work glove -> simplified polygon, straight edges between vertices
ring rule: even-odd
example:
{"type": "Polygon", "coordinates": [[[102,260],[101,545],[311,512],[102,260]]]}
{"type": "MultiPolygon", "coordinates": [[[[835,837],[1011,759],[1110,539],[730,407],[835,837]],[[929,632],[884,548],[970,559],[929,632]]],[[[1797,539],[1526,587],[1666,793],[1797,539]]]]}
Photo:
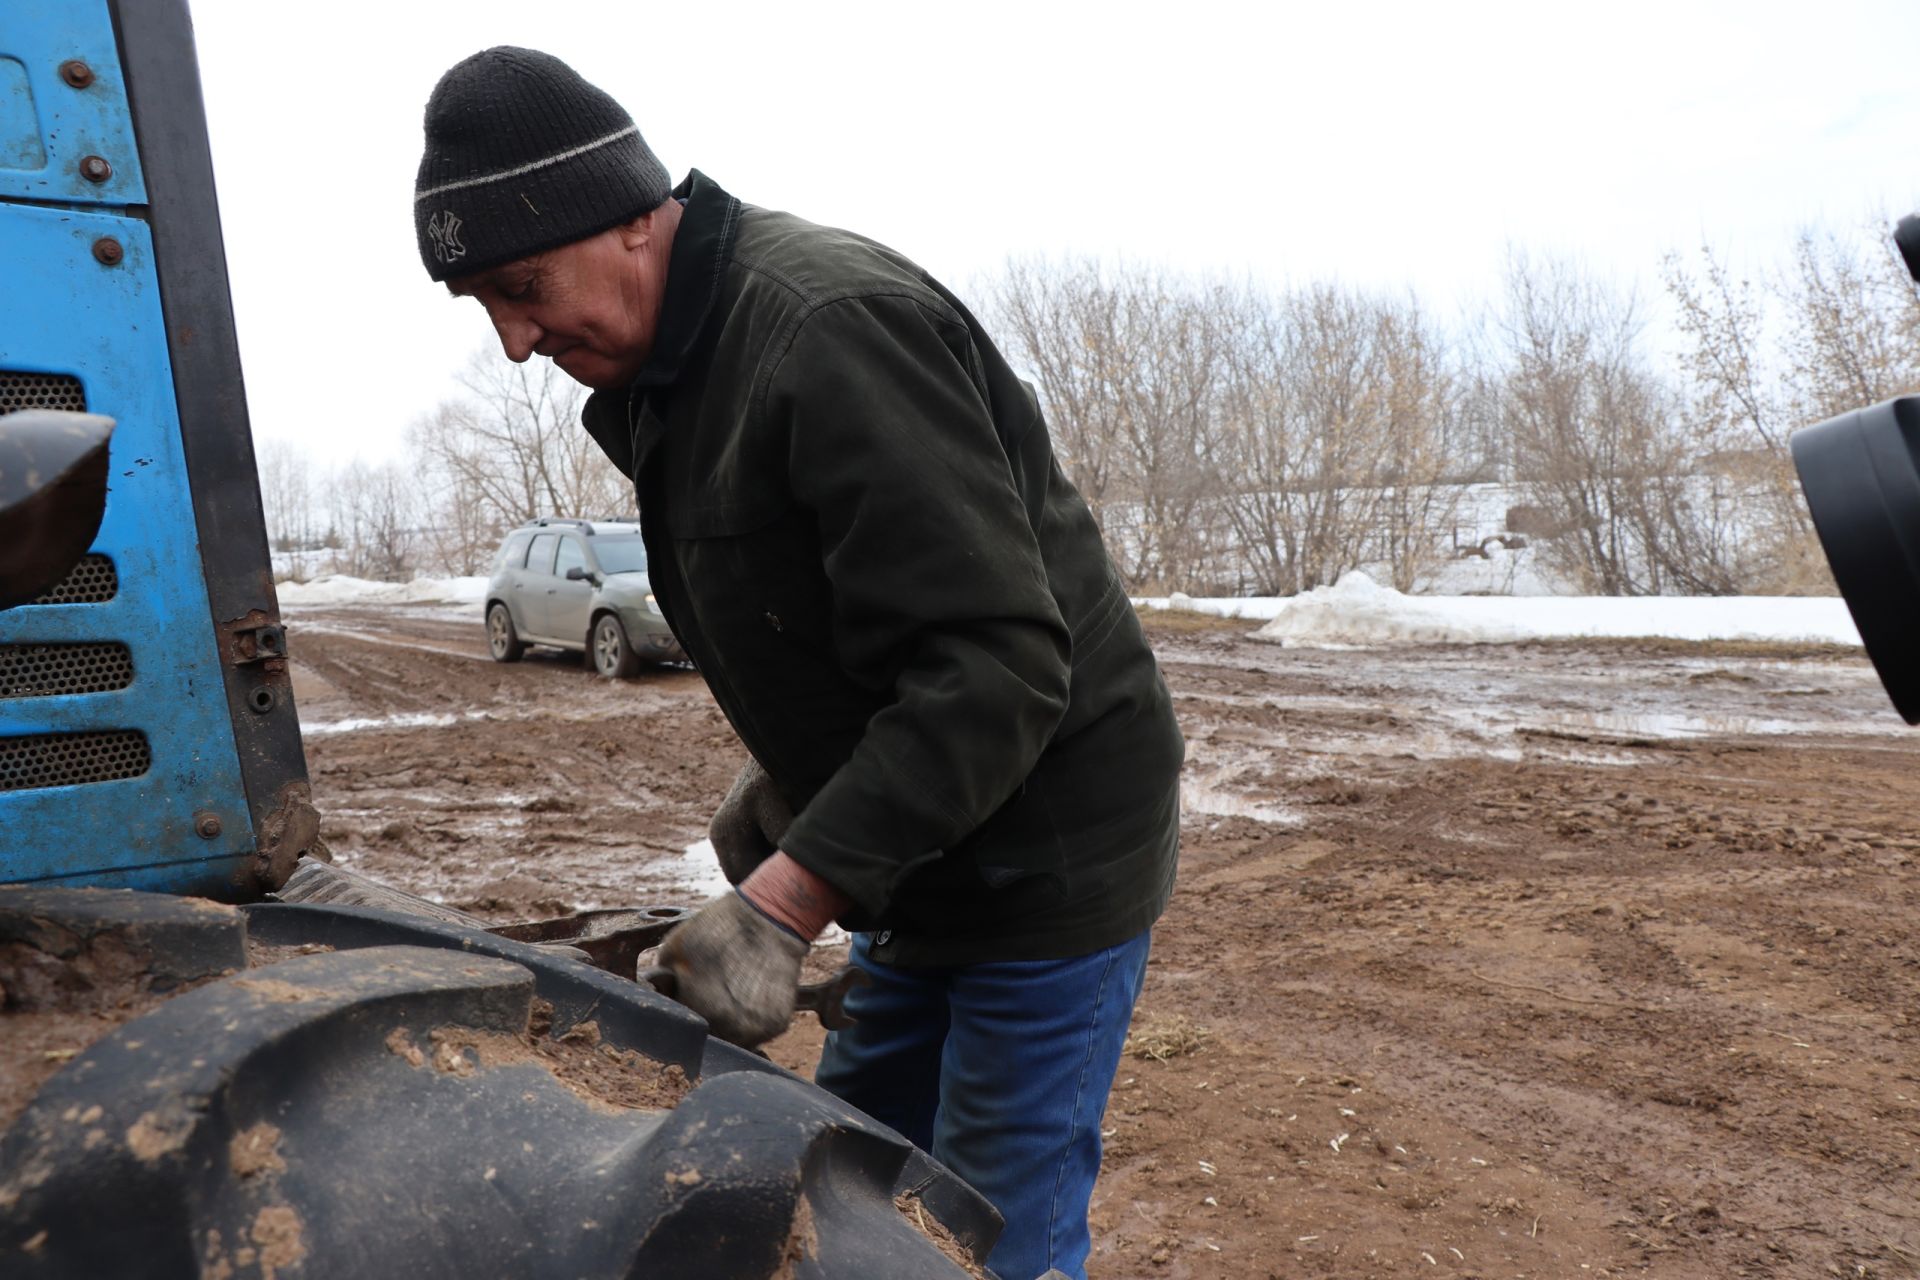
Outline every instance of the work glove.
{"type": "Polygon", "coordinates": [[[709,824],[709,837],[728,883],[738,886],[753,870],[774,853],[794,818],[791,810],[757,760],[749,757],[709,824]]]}
{"type": "Polygon", "coordinates": [[[851,900],[785,854],[776,851],[732,892],[708,903],[666,935],[657,962],[674,973],[674,998],[707,1019],[711,1034],[750,1050],[781,1033],[793,1019],[801,966],[813,940],[851,900]]]}
{"type": "Polygon", "coordinates": [[[707,1018],[711,1034],[750,1050],[781,1033],[793,1019],[800,968],[811,944],[759,912],[737,889],[708,903],[669,933],[659,951],[659,963],[675,972],[674,998],[707,1018]]]}

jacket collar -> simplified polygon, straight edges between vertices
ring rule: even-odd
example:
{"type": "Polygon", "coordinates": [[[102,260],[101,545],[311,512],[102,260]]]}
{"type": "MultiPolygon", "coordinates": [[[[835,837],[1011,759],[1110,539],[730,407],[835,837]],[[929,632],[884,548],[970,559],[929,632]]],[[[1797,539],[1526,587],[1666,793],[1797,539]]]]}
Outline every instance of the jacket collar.
{"type": "Polygon", "coordinates": [[[722,284],[725,269],[730,260],[743,204],[695,168],[672,194],[686,201],[670,253],[664,295],[652,352],[632,383],[632,392],[642,394],[648,389],[669,386],[675,381],[700,338],[722,284]]]}

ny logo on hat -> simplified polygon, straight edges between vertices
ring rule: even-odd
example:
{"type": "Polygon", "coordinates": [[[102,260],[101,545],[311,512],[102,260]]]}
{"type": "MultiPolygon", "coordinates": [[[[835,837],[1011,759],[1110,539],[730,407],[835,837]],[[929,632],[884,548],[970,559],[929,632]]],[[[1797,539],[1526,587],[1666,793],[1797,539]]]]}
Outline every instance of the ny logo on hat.
{"type": "Polygon", "coordinates": [[[459,236],[463,221],[451,211],[444,210],[433,215],[429,221],[427,228],[428,235],[433,243],[436,258],[443,263],[452,263],[465,255],[466,249],[459,236]]]}

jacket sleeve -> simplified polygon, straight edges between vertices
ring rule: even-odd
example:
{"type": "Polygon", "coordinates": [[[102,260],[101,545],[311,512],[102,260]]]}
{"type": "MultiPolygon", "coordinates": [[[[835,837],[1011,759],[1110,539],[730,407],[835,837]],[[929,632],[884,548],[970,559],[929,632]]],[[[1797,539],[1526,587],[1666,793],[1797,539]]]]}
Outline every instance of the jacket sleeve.
{"type": "Polygon", "coordinates": [[[1040,550],[985,395],[973,376],[979,362],[964,325],[914,297],[883,296],[828,303],[806,319],[769,383],[767,410],[789,429],[789,473],[795,498],[814,515],[832,595],[835,644],[850,669],[894,671],[890,700],[871,719],[851,756],[798,814],[781,848],[871,911],[882,911],[904,875],[950,848],[994,813],[1023,783],[1067,710],[1070,637],[1047,582],[1040,550]]]}

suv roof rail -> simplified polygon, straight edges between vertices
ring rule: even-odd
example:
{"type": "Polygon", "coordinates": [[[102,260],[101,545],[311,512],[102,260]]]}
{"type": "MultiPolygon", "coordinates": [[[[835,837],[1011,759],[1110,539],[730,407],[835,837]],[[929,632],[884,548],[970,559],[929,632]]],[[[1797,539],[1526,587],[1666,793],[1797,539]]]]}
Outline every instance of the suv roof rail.
{"type": "Polygon", "coordinates": [[[525,529],[556,527],[570,527],[590,537],[601,531],[601,526],[621,526],[623,531],[627,529],[637,529],[639,525],[638,517],[604,517],[592,518],[541,516],[525,522],[520,528],[525,529]]]}

